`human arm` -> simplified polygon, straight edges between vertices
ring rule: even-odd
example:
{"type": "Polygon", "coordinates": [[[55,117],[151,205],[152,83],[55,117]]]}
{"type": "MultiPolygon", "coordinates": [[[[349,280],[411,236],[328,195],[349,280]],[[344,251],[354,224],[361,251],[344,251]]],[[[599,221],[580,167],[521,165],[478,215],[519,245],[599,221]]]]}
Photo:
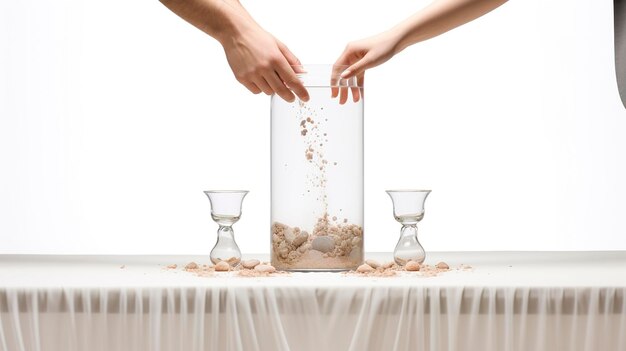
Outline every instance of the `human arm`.
{"type": "MultiPolygon", "coordinates": [[[[406,19],[387,31],[365,39],[350,42],[334,64],[338,66],[345,65],[349,67],[342,72],[341,78],[349,79],[356,76],[360,86],[362,86],[365,70],[380,65],[409,46],[422,41],[432,38],[473,20],[491,11],[506,2],[506,0],[436,0],[428,6],[406,19]]],[[[347,90],[342,88],[340,102],[345,102],[347,98],[347,90]]],[[[339,89],[334,89],[333,97],[340,95],[339,89]]],[[[358,102],[358,94],[353,94],[353,100],[358,102]]]]}
{"type": "Polygon", "coordinates": [[[269,95],[275,93],[290,102],[295,99],[294,93],[301,99],[305,101],[309,99],[308,93],[296,75],[291,65],[300,65],[299,60],[285,45],[263,29],[249,14],[237,0],[160,0],[164,5],[185,20],[220,42],[224,49],[229,64],[237,80],[249,90],[256,94],[263,92],[269,95]]]}

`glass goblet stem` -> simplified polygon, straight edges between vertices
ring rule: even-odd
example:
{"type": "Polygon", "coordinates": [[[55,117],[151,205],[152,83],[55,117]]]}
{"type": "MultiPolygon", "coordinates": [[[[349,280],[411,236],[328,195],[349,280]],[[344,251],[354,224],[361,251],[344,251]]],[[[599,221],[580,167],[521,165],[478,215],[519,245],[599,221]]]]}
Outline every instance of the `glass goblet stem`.
{"type": "Polygon", "coordinates": [[[210,256],[212,262],[216,264],[220,261],[229,261],[230,264],[237,263],[241,260],[241,252],[234,238],[234,232],[231,226],[220,225],[217,234],[218,236],[216,244],[212,250],[210,256]]]}
{"type": "Polygon", "coordinates": [[[418,240],[417,234],[418,232],[416,224],[407,224],[402,226],[400,238],[394,251],[394,259],[397,264],[404,265],[409,261],[415,261],[421,264],[425,259],[425,252],[418,240]]]}

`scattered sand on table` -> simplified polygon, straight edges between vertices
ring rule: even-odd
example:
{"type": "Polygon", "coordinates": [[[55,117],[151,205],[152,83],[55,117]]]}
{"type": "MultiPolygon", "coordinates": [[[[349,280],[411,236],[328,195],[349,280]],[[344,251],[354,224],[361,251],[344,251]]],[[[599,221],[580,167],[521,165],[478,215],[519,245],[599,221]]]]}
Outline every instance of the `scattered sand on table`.
{"type": "Polygon", "coordinates": [[[198,267],[197,263],[193,262],[191,262],[187,264],[184,268],[186,270],[193,270],[198,268],[198,267]]]}
{"type": "MultiPolygon", "coordinates": [[[[439,262],[435,265],[421,264],[415,261],[408,261],[405,266],[401,266],[392,261],[379,264],[377,261],[368,259],[355,270],[343,273],[343,274],[371,277],[388,277],[395,276],[399,274],[408,275],[415,275],[425,277],[433,277],[451,270],[448,264],[444,262],[439,262]]],[[[465,271],[473,269],[468,265],[462,264],[455,270],[463,270],[465,271]]]]}
{"type": "MultiPolygon", "coordinates": [[[[236,276],[245,277],[266,277],[282,275],[289,275],[289,273],[284,271],[279,271],[268,262],[262,262],[256,259],[252,259],[243,261],[233,268],[228,262],[235,262],[232,260],[223,260],[214,265],[209,265],[205,264],[201,265],[195,262],[188,262],[182,269],[182,271],[188,272],[200,277],[216,277],[228,272],[233,272],[236,276]]],[[[171,264],[164,268],[168,270],[176,270],[179,266],[176,264],[171,264]]]]}
{"type": "MultiPolygon", "coordinates": [[[[400,274],[405,276],[410,275],[414,275],[424,277],[433,277],[452,270],[463,271],[472,271],[473,267],[466,264],[462,264],[455,268],[451,268],[446,262],[439,262],[435,265],[421,264],[415,261],[408,261],[405,266],[401,266],[392,261],[383,263],[382,264],[372,259],[368,259],[361,265],[357,269],[342,273],[345,275],[352,275],[370,277],[392,277],[400,274]]],[[[237,276],[242,277],[267,277],[283,275],[290,275],[290,272],[278,270],[268,262],[262,262],[256,259],[243,260],[237,267],[231,267],[227,261],[220,261],[215,266],[205,264],[200,265],[195,262],[189,262],[181,270],[192,273],[200,277],[209,277],[218,276],[223,273],[232,272],[237,276]]],[[[178,266],[175,264],[165,266],[169,270],[175,270],[178,266]]]]}
{"type": "Polygon", "coordinates": [[[460,270],[465,270],[463,271],[473,270],[473,267],[469,265],[463,264],[462,264],[457,268],[455,269],[460,270]]]}

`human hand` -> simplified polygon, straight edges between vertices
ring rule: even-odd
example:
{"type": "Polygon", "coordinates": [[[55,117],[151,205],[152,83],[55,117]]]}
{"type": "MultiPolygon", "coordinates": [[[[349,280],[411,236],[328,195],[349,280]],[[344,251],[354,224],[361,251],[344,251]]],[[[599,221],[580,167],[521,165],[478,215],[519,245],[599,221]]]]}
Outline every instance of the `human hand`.
{"type": "Polygon", "coordinates": [[[275,93],[285,100],[291,102],[295,100],[294,92],[302,101],[309,101],[309,94],[297,76],[291,65],[302,65],[297,57],[281,42],[260,27],[251,26],[241,30],[238,34],[228,38],[222,42],[228,62],[237,80],[255,95],[262,92],[268,95],[275,93]]]}
{"type": "Polygon", "coordinates": [[[396,30],[391,30],[368,38],[351,42],[347,45],[343,52],[334,64],[335,70],[331,79],[331,96],[334,98],[339,96],[339,104],[345,104],[348,97],[348,87],[337,87],[337,83],[338,79],[350,79],[356,76],[357,82],[356,86],[350,86],[354,102],[359,101],[362,96],[362,91],[359,87],[363,87],[365,70],[381,64],[387,61],[397,53],[400,36],[396,30]],[[346,70],[340,71],[347,66],[346,70]]]}

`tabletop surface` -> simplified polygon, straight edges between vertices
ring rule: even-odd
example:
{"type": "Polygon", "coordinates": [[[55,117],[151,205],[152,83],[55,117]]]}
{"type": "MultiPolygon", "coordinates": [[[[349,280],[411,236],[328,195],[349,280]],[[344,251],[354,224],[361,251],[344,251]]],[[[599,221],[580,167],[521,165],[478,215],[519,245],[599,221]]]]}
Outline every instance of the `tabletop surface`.
{"type": "MultiPolygon", "coordinates": [[[[324,272],[283,274],[269,277],[239,277],[236,272],[218,273],[208,277],[200,277],[181,269],[188,263],[209,264],[208,256],[101,256],[27,255],[0,255],[0,289],[15,288],[110,288],[137,287],[222,287],[253,286],[310,287],[411,286],[470,287],[474,286],[497,287],[626,287],[626,251],[595,251],[591,252],[433,252],[428,254],[425,264],[435,264],[440,261],[447,262],[452,270],[433,276],[425,276],[412,272],[402,273],[393,277],[367,277],[341,273],[324,272]],[[178,269],[167,269],[166,265],[177,264],[178,269]]],[[[373,253],[365,256],[380,262],[391,261],[391,253],[373,253]]],[[[267,261],[267,255],[244,255],[244,259],[255,258],[267,261]]]]}

